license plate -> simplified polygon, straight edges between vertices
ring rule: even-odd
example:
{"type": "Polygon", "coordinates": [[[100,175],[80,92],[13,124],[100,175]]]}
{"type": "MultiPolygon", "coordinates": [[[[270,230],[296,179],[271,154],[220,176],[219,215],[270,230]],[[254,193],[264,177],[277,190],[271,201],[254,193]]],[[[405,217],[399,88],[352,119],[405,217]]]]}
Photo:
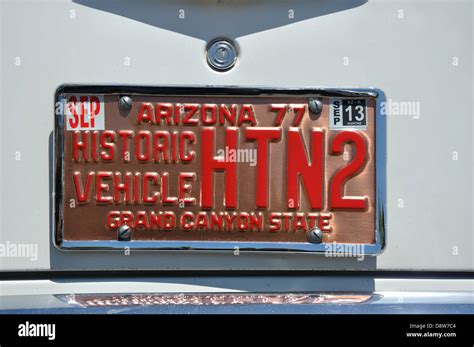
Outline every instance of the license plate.
{"type": "Polygon", "coordinates": [[[281,89],[261,88],[61,86],[56,93],[55,116],[55,244],[61,249],[148,249],[321,252],[348,246],[358,246],[362,254],[378,254],[384,246],[385,158],[385,120],[379,110],[383,101],[382,92],[371,89],[281,89]]]}

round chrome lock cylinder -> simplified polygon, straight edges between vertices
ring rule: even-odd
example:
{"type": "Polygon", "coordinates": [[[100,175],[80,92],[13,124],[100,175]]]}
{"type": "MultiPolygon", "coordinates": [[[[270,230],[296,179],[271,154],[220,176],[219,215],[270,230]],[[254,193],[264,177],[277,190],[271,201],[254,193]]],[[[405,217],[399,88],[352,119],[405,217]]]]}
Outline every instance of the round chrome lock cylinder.
{"type": "Polygon", "coordinates": [[[225,39],[217,39],[210,42],[207,47],[207,61],[211,68],[217,71],[221,72],[230,70],[236,63],[238,54],[237,49],[235,45],[232,41],[225,39]]]}

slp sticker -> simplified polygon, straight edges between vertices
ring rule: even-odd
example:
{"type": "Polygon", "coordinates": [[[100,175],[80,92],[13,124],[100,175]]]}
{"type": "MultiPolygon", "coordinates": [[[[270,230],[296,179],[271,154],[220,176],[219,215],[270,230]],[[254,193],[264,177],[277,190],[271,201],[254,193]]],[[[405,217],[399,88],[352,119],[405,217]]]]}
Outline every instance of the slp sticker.
{"type": "Polygon", "coordinates": [[[65,104],[66,130],[104,130],[105,124],[104,99],[102,95],[97,96],[79,95],[68,95],[65,100],[66,106],[65,104]]]}
{"type": "Polygon", "coordinates": [[[367,107],[365,99],[335,99],[330,99],[329,120],[329,127],[331,130],[354,129],[367,130],[367,107]]]}

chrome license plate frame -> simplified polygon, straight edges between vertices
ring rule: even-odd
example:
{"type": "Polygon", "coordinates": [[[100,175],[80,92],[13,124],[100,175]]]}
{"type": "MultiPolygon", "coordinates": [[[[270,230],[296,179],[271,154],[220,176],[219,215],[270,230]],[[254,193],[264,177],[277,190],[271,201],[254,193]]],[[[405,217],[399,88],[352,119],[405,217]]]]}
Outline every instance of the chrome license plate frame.
{"type": "MultiPolygon", "coordinates": [[[[386,220],[386,120],[381,111],[385,96],[381,90],[370,88],[349,88],[345,89],[304,87],[300,88],[201,86],[162,86],[151,87],[147,86],[87,85],[63,85],[58,88],[55,95],[55,110],[62,108],[57,105],[63,105],[65,95],[137,95],[200,96],[229,97],[244,96],[250,98],[264,96],[309,96],[317,98],[375,98],[374,110],[375,124],[375,200],[374,204],[375,216],[374,243],[364,244],[358,250],[365,255],[379,255],[385,247],[386,220]]],[[[67,251],[98,250],[122,250],[128,248],[138,250],[229,251],[311,253],[328,253],[328,243],[281,242],[171,240],[152,241],[142,240],[121,241],[115,240],[69,240],[64,237],[64,211],[67,203],[64,196],[65,184],[64,146],[65,142],[65,111],[55,112],[54,144],[55,143],[53,176],[55,180],[54,185],[54,212],[53,243],[58,249],[67,251]]],[[[336,243],[340,247],[350,247],[356,245],[351,243],[336,243]]]]}

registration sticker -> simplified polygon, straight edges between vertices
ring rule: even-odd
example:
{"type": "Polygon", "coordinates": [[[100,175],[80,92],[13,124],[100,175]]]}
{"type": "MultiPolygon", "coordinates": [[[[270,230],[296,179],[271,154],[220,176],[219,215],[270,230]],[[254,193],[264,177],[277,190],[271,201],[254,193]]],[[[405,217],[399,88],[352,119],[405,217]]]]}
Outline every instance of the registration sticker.
{"type": "Polygon", "coordinates": [[[104,130],[105,124],[104,99],[103,95],[95,95],[91,96],[87,95],[69,95],[65,100],[64,98],[65,104],[66,128],[69,131],[84,130],[104,130]]]}
{"type": "Polygon", "coordinates": [[[330,130],[356,129],[361,130],[367,130],[367,105],[365,99],[354,99],[330,98],[329,125],[330,130]]]}

